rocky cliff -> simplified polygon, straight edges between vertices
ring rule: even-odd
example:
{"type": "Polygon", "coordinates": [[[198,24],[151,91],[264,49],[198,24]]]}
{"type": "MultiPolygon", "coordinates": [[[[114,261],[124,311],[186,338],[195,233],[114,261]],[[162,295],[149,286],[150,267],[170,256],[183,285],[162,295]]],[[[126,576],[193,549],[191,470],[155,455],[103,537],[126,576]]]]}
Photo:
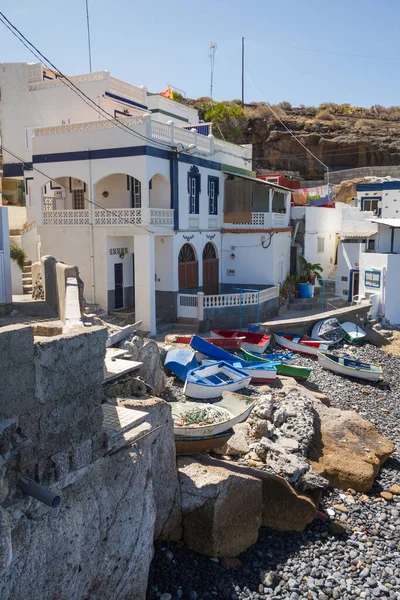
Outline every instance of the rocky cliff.
{"type": "MultiPolygon", "coordinates": [[[[237,143],[253,143],[253,168],[258,171],[278,170],[296,171],[306,179],[323,179],[325,168],[303,148],[284,127],[284,125],[298,137],[309,150],[333,171],[337,170],[373,166],[397,165],[400,161],[400,107],[385,108],[377,105],[369,109],[347,105],[325,104],[318,107],[293,107],[287,102],[272,106],[275,116],[265,103],[253,103],[245,105],[242,119],[236,112],[234,119],[225,116],[221,121],[222,111],[208,108],[204,98],[192,103],[206,119],[211,117],[216,125],[213,132],[219,138],[221,129],[227,140],[237,143]]],[[[229,107],[235,106],[235,102],[223,103],[229,107]]]]}

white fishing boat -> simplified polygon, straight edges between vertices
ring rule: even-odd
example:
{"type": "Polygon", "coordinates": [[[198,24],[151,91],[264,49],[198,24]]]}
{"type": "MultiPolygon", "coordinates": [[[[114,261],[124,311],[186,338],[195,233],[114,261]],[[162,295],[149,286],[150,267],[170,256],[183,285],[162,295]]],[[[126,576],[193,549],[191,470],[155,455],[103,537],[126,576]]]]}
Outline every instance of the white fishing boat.
{"type": "Polygon", "coordinates": [[[307,336],[302,336],[294,334],[279,332],[274,332],[275,341],[281,346],[287,349],[304,354],[313,356],[317,356],[319,351],[326,351],[329,347],[329,343],[311,338],[307,336]]]}
{"type": "Polygon", "coordinates": [[[339,322],[336,318],[330,318],[319,321],[315,324],[312,330],[311,337],[314,339],[323,341],[327,344],[332,344],[336,343],[340,341],[344,338],[344,332],[339,322]]]}
{"type": "Polygon", "coordinates": [[[318,352],[318,358],[319,364],[324,368],[339,374],[371,381],[376,381],[382,376],[382,366],[375,364],[363,363],[359,361],[334,355],[326,352],[318,352]]]}
{"type": "Polygon", "coordinates": [[[234,392],[248,386],[252,376],[226,362],[214,362],[216,363],[195,368],[188,372],[184,388],[184,394],[192,398],[205,399],[220,397],[224,391],[229,391],[234,392]]]}
{"type": "Polygon", "coordinates": [[[350,322],[346,322],[341,325],[341,329],[342,328],[344,332],[344,336],[345,340],[351,343],[358,344],[362,343],[366,339],[366,334],[357,324],[350,322]]]}
{"type": "Polygon", "coordinates": [[[215,436],[227,431],[236,424],[245,421],[250,414],[256,402],[250,397],[225,391],[222,395],[222,400],[212,404],[199,403],[195,402],[174,402],[170,403],[174,424],[174,434],[180,438],[202,438],[210,436],[215,436]]]}

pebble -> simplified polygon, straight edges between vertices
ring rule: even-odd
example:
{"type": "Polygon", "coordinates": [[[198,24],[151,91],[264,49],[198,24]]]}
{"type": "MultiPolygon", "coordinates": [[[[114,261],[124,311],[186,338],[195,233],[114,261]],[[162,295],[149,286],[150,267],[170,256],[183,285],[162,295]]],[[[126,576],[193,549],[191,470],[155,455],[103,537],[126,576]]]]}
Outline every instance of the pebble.
{"type": "MultiPolygon", "coordinates": [[[[333,407],[356,410],[362,417],[374,423],[379,433],[388,437],[397,444],[397,452],[383,466],[372,489],[366,493],[328,489],[323,493],[319,510],[329,516],[327,520],[316,519],[302,532],[279,532],[261,527],[257,543],[235,559],[220,558],[218,562],[192,552],[181,543],[169,542],[155,542],[155,553],[149,576],[147,600],[164,600],[159,590],[168,590],[172,600],[288,600],[375,600],[398,600],[400,596],[400,543],[397,535],[400,530],[400,416],[398,408],[400,401],[400,356],[390,356],[378,348],[366,344],[359,347],[351,347],[347,350],[363,361],[382,364],[385,381],[391,385],[385,390],[376,384],[343,378],[333,373],[322,370],[317,361],[301,356],[297,359],[299,365],[313,366],[310,383],[316,384],[320,392],[326,395],[333,407]],[[393,495],[389,502],[381,495],[382,490],[393,495]],[[173,560],[166,559],[167,550],[173,554],[173,560]],[[347,521],[332,521],[336,516],[347,521]],[[390,412],[380,411],[381,406],[387,408],[390,412]],[[338,510],[337,505],[344,507],[346,512],[338,510]],[[352,505],[350,497],[356,501],[352,505]]],[[[182,392],[174,388],[176,398],[181,400],[182,392]]],[[[258,388],[250,386],[248,395],[253,395],[258,388]]],[[[278,397],[281,392],[273,392],[278,397]]]]}
{"type": "Polygon", "coordinates": [[[341,504],[336,504],[332,507],[337,511],[343,513],[349,513],[348,508],[341,504]]]}
{"type": "Polygon", "coordinates": [[[385,499],[386,500],[391,501],[393,498],[393,494],[389,492],[385,491],[384,491],[380,493],[381,497],[385,499]]]}

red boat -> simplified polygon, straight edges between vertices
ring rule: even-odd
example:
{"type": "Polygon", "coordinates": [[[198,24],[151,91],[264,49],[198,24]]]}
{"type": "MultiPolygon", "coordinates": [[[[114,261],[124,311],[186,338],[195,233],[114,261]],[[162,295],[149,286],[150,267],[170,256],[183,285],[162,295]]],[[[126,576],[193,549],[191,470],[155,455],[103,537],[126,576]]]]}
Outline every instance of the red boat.
{"type": "Polygon", "coordinates": [[[218,339],[222,338],[231,339],[242,337],[241,347],[250,352],[260,354],[264,353],[269,345],[271,339],[271,335],[249,332],[245,332],[229,330],[212,330],[211,333],[214,339],[218,339]]]}
{"type": "MultiPolygon", "coordinates": [[[[227,350],[237,350],[241,347],[244,340],[245,333],[242,337],[220,338],[213,337],[211,338],[202,338],[210,343],[220,348],[227,350]]],[[[189,345],[193,336],[191,335],[168,334],[165,338],[165,342],[169,344],[182,344],[189,345]]]]}

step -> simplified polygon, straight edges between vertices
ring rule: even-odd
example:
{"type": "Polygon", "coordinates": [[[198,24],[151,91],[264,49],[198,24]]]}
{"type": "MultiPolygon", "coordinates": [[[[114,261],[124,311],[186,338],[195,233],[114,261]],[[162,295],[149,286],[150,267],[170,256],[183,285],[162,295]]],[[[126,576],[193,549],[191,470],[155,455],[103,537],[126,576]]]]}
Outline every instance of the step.
{"type": "MultiPolygon", "coordinates": [[[[318,299],[318,302],[311,302],[299,304],[295,303],[289,303],[288,310],[299,311],[308,311],[317,310],[322,308],[322,299],[318,299]]],[[[333,308],[341,308],[348,305],[346,301],[339,297],[333,298],[326,298],[324,302],[324,310],[333,310],[333,308]]]]}
{"type": "MultiPolygon", "coordinates": [[[[318,295],[311,298],[295,298],[291,300],[289,304],[295,306],[300,306],[303,304],[309,304],[311,303],[320,304],[322,300],[322,295],[318,295]]],[[[339,298],[338,296],[331,294],[325,294],[324,299],[325,297],[325,301],[335,300],[335,299],[339,298]]]]}
{"type": "Polygon", "coordinates": [[[22,280],[23,284],[32,284],[32,275],[23,276],[25,275],[23,273],[22,280]]]}
{"type": "Polygon", "coordinates": [[[30,266],[32,265],[32,261],[30,260],[25,260],[24,263],[24,267],[30,266]]]}
{"type": "Polygon", "coordinates": [[[32,272],[32,268],[31,265],[26,265],[28,266],[23,266],[22,271],[22,273],[30,273],[32,272]]]}

